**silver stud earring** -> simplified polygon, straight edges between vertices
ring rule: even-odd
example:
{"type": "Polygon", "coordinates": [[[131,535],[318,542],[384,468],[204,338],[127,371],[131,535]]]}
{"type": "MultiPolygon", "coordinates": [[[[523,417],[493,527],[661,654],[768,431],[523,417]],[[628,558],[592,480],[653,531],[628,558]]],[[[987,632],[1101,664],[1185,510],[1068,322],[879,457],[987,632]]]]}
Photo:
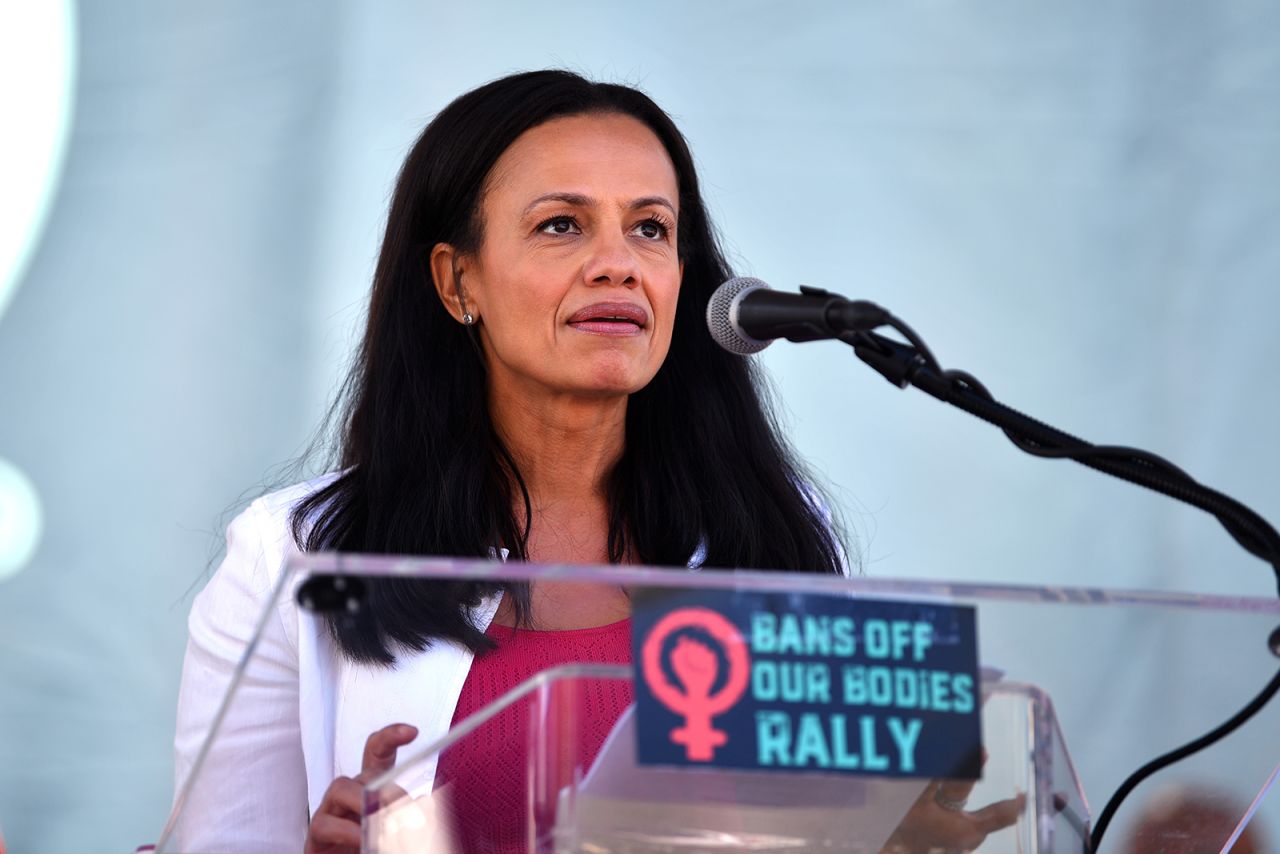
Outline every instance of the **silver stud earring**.
{"type": "Polygon", "coordinates": [[[462,323],[469,326],[474,325],[475,321],[473,315],[469,312],[463,314],[462,323]]]}

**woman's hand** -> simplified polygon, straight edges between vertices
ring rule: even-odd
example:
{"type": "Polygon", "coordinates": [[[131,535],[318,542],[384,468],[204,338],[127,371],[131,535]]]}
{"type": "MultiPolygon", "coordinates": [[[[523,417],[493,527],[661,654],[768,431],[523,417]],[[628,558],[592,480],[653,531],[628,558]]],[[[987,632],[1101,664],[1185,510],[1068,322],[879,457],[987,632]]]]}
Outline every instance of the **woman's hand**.
{"type": "Polygon", "coordinates": [[[975,781],[945,780],[931,783],[908,811],[882,850],[882,854],[931,854],[935,852],[969,852],[980,846],[989,834],[1014,824],[1025,806],[1025,797],[1021,795],[971,811],[964,808],[975,781]]]}
{"type": "Polygon", "coordinates": [[[418,733],[416,728],[407,724],[392,724],[373,733],[367,739],[363,755],[361,773],[354,778],[338,777],[329,786],[316,813],[312,816],[303,854],[358,854],[361,841],[361,818],[363,811],[363,788],[370,781],[394,766],[397,750],[415,739],[418,733]]]}

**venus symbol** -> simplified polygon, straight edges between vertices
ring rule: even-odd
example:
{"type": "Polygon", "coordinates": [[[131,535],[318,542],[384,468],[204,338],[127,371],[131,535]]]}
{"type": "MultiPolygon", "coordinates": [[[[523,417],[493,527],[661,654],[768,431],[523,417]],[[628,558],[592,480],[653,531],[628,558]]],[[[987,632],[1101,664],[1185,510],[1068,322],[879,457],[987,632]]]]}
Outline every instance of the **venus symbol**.
{"type": "Polygon", "coordinates": [[[684,724],[670,731],[672,742],[684,746],[687,760],[700,762],[710,762],[716,749],[727,744],[728,734],[712,725],[712,719],[731,708],[739,699],[747,686],[750,668],[746,642],[737,627],[720,614],[707,608],[691,607],[676,610],[663,617],[651,630],[642,648],[642,670],[645,681],[654,695],[664,706],[684,717],[684,724]],[[670,657],[671,670],[682,685],[672,685],[662,665],[662,657],[667,639],[676,633],[689,628],[699,629],[716,642],[724,652],[729,667],[724,683],[718,691],[712,691],[719,677],[720,659],[709,645],[696,637],[686,635],[678,637],[670,657]]]}

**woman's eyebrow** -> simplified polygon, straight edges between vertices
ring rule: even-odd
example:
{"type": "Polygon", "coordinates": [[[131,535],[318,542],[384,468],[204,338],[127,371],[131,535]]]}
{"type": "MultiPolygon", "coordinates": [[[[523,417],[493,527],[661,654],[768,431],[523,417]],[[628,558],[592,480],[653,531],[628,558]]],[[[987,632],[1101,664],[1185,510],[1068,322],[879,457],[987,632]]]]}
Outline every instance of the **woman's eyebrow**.
{"type": "Polygon", "coordinates": [[[630,203],[629,208],[636,209],[651,206],[659,206],[666,207],[671,213],[673,217],[677,215],[676,209],[672,202],[662,196],[648,196],[637,199],[630,203]]]}
{"type": "MultiPolygon", "coordinates": [[[[558,202],[579,207],[592,207],[598,204],[597,200],[592,197],[577,193],[563,192],[554,192],[541,195],[532,200],[525,208],[522,215],[526,215],[539,205],[548,202],[558,202]]],[[[645,196],[632,201],[624,207],[632,210],[654,205],[665,207],[671,211],[672,215],[676,215],[676,208],[669,200],[662,196],[645,196]]]]}
{"type": "Polygon", "coordinates": [[[541,195],[532,200],[526,207],[522,213],[527,214],[540,204],[551,201],[559,202],[578,207],[589,207],[595,205],[595,199],[582,194],[563,192],[554,192],[541,195]]]}

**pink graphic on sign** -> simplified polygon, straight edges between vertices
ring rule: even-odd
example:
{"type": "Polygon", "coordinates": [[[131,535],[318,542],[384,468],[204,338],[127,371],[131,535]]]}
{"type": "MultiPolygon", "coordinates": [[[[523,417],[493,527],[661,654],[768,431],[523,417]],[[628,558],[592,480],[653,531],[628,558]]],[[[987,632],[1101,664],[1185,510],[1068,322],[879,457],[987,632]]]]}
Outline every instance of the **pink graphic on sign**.
{"type": "Polygon", "coordinates": [[[672,743],[684,745],[689,761],[711,761],[715,748],[727,744],[727,733],[712,726],[712,718],[731,708],[741,697],[748,684],[750,665],[746,642],[737,627],[720,614],[707,608],[691,607],[676,610],[663,617],[651,630],[642,647],[642,670],[645,681],[656,698],[670,710],[684,717],[684,725],[671,730],[672,743]],[[686,636],[678,638],[670,657],[671,669],[683,686],[683,691],[669,681],[662,665],[662,655],[666,640],[675,633],[688,628],[696,628],[710,636],[723,649],[728,666],[725,683],[714,695],[712,690],[719,675],[720,659],[712,648],[697,638],[686,636]]]}

